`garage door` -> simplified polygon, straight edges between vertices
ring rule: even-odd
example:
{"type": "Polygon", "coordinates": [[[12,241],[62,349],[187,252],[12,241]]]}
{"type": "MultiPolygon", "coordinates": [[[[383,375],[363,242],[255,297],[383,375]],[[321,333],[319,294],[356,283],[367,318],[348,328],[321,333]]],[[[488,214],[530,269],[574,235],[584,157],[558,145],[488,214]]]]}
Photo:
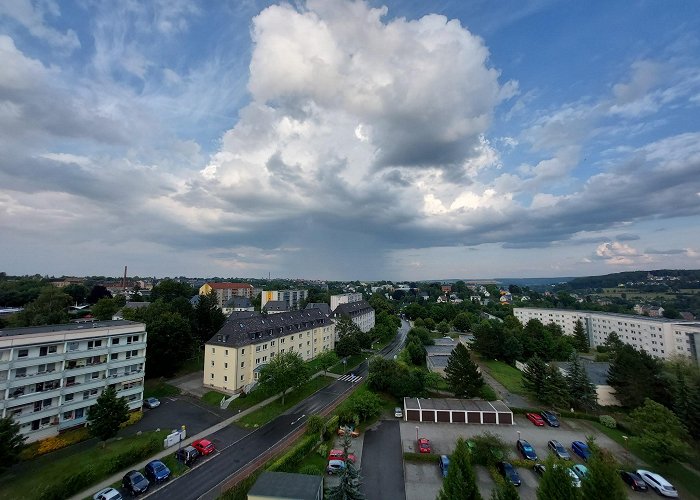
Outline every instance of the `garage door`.
{"type": "Polygon", "coordinates": [[[418,410],[407,410],[406,414],[407,418],[407,420],[414,421],[419,421],[420,419],[420,411],[418,410]]]}
{"type": "Polygon", "coordinates": [[[440,422],[445,422],[449,423],[450,421],[450,412],[448,411],[437,411],[437,421],[440,422]]]}
{"type": "Polygon", "coordinates": [[[467,423],[480,424],[481,422],[481,416],[480,412],[467,412],[467,416],[468,418],[467,423]]]}
{"type": "Polygon", "coordinates": [[[496,422],[496,413],[494,412],[484,412],[483,415],[483,423],[488,424],[495,424],[496,422]]]}
{"type": "Polygon", "coordinates": [[[425,422],[435,422],[435,411],[433,410],[422,410],[422,421],[425,422]]]}
{"type": "Polygon", "coordinates": [[[513,424],[513,418],[511,413],[508,413],[502,412],[498,414],[499,418],[499,422],[500,424],[511,425],[513,424]]]}
{"type": "Polygon", "coordinates": [[[452,415],[452,419],[453,423],[464,423],[465,421],[466,413],[462,411],[454,411],[452,415]]]}

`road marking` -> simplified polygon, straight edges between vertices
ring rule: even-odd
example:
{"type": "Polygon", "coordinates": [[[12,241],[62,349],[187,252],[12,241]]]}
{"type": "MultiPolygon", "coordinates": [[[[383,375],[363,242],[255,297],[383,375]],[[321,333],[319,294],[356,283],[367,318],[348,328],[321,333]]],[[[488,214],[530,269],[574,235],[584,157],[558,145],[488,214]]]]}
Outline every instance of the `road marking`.
{"type": "Polygon", "coordinates": [[[290,425],[292,425],[292,426],[299,422],[301,420],[305,417],[307,416],[304,414],[296,420],[291,423],[290,425]]]}

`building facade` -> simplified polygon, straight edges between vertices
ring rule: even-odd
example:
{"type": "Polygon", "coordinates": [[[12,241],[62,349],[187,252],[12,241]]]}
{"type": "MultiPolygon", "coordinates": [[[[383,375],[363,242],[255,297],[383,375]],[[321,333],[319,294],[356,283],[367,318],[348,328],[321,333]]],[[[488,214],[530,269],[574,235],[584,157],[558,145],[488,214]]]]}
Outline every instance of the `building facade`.
{"type": "Polygon", "coordinates": [[[287,310],[292,311],[299,310],[303,301],[308,297],[308,290],[275,290],[271,291],[263,291],[261,295],[261,310],[268,301],[279,301],[287,303],[287,310]]]}
{"type": "Polygon", "coordinates": [[[363,300],[363,295],[360,293],[348,293],[335,295],[330,296],[330,309],[334,310],[341,304],[347,303],[358,302],[363,300]]]}
{"type": "Polygon", "coordinates": [[[222,309],[230,299],[237,296],[252,299],[254,288],[251,284],[243,283],[219,282],[209,282],[211,283],[206,283],[199,288],[199,295],[207,295],[213,291],[216,295],[217,299],[217,305],[222,309]]]}
{"type": "Polygon", "coordinates": [[[356,326],[363,332],[367,332],[375,326],[375,312],[368,302],[363,300],[359,301],[339,304],[333,311],[332,315],[334,319],[339,319],[342,317],[349,317],[356,326]]]}
{"type": "Polygon", "coordinates": [[[128,321],[101,322],[7,329],[0,330],[0,417],[11,417],[20,424],[22,433],[30,442],[56,435],[63,430],[85,424],[88,410],[107,386],[114,386],[118,395],[126,399],[132,411],[142,407],[147,335],[144,324],[128,321]]]}
{"type": "Polygon", "coordinates": [[[287,352],[298,352],[304,360],[309,360],[322,353],[333,349],[335,344],[335,324],[318,309],[286,312],[267,316],[260,315],[242,318],[233,316],[229,318],[222,328],[205,345],[204,386],[229,393],[236,393],[247,389],[256,382],[260,369],[275,356],[287,352]]]}
{"type": "Polygon", "coordinates": [[[514,308],[514,315],[523,325],[532,319],[537,319],[544,324],[554,323],[560,326],[566,335],[572,335],[577,321],[581,321],[588,336],[590,346],[594,348],[605,343],[610,333],[615,332],[622,341],[657,358],[668,359],[678,356],[687,357],[700,365],[700,323],[613,313],[539,308],[514,308]]]}

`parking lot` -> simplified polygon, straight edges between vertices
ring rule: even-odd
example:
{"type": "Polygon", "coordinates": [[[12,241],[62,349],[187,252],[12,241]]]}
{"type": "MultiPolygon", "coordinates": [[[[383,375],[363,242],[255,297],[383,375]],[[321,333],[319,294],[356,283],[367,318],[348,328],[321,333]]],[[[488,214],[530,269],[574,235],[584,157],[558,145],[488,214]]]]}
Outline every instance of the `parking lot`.
{"type": "MultiPolygon", "coordinates": [[[[434,464],[404,462],[406,500],[422,500],[436,498],[443,482],[438,465],[438,456],[442,454],[451,454],[454,450],[457,439],[461,437],[466,439],[487,432],[500,436],[506,443],[512,443],[511,458],[518,457],[515,444],[519,437],[530,442],[542,460],[548,456],[547,442],[552,439],[558,440],[570,451],[571,442],[577,440],[586,441],[586,436],[594,435],[598,444],[611,452],[623,463],[628,459],[625,450],[606,436],[598,433],[583,420],[565,420],[559,428],[546,427],[536,427],[523,416],[515,415],[515,425],[477,425],[407,422],[401,422],[401,444],[404,452],[416,452],[416,435],[430,439],[432,450],[435,460],[434,464]]],[[[523,484],[517,489],[522,499],[535,499],[539,480],[538,476],[530,469],[517,468],[523,484]]],[[[479,487],[482,497],[487,498],[491,495],[494,483],[486,467],[476,466],[475,470],[479,487]]],[[[630,498],[645,498],[645,494],[629,491],[630,498]]],[[[574,461],[582,462],[572,454],[574,461]]]]}

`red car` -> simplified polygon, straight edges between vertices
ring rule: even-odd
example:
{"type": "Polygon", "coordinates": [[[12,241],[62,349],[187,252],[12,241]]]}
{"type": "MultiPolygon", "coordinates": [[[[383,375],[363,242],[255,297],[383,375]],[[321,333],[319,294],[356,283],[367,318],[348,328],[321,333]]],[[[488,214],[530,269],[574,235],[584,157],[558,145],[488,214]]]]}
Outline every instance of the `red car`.
{"type": "MultiPolygon", "coordinates": [[[[329,452],[328,459],[329,461],[334,460],[338,460],[345,461],[345,455],[342,449],[333,449],[329,452]]],[[[347,457],[347,461],[354,463],[356,458],[354,454],[349,453],[347,457]]]]}
{"type": "Polygon", "coordinates": [[[539,414],[533,413],[527,413],[526,416],[535,426],[544,426],[545,424],[544,420],[539,414]]]}
{"type": "Polygon", "coordinates": [[[430,442],[427,438],[422,438],[418,439],[418,448],[420,453],[431,453],[431,449],[430,442]]]}
{"type": "Polygon", "coordinates": [[[213,443],[206,439],[200,439],[193,442],[192,445],[201,455],[208,455],[214,452],[215,450],[213,443]]]}

